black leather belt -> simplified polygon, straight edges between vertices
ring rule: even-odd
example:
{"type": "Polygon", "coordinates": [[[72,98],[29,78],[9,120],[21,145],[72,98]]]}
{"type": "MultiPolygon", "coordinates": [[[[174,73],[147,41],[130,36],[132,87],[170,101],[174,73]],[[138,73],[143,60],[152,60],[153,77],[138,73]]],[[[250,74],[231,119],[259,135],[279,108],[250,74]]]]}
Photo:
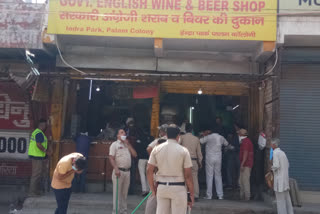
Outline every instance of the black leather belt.
{"type": "Polygon", "coordinates": [[[156,182],[161,185],[174,186],[185,186],[185,182],[156,182]]]}
{"type": "Polygon", "coordinates": [[[117,168],[121,171],[125,171],[124,172],[130,171],[130,168],[126,169],[127,168],[117,168]]]}
{"type": "Polygon", "coordinates": [[[198,158],[190,158],[193,160],[198,160],[198,158]]]}

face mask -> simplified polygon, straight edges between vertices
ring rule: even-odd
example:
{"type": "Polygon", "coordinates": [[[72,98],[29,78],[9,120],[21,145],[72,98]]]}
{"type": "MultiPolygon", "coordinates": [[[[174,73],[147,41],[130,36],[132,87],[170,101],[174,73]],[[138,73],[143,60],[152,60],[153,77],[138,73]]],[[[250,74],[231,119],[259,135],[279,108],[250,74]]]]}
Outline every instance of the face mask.
{"type": "Polygon", "coordinates": [[[181,138],[178,139],[178,144],[182,145],[181,144],[181,138]]]}
{"type": "Polygon", "coordinates": [[[126,140],[126,136],[121,136],[121,140],[124,141],[126,140]]]}
{"type": "Polygon", "coordinates": [[[239,143],[241,144],[243,139],[247,138],[245,137],[247,136],[239,136],[239,143]]]}
{"type": "Polygon", "coordinates": [[[73,165],[72,168],[74,171],[78,171],[76,167],[73,165]]]}

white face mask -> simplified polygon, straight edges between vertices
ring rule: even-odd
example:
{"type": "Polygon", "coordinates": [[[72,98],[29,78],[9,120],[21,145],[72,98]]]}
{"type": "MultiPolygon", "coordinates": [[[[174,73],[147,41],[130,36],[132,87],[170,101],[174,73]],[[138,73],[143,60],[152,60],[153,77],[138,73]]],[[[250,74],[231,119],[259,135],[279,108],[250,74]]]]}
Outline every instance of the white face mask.
{"type": "Polygon", "coordinates": [[[179,144],[181,145],[181,138],[179,136],[178,143],[179,144]]]}
{"type": "Polygon", "coordinates": [[[122,141],[125,141],[126,140],[126,136],[122,136],[120,137],[122,141]]]}
{"type": "Polygon", "coordinates": [[[241,144],[243,139],[248,138],[245,136],[239,136],[239,143],[241,144]]]}

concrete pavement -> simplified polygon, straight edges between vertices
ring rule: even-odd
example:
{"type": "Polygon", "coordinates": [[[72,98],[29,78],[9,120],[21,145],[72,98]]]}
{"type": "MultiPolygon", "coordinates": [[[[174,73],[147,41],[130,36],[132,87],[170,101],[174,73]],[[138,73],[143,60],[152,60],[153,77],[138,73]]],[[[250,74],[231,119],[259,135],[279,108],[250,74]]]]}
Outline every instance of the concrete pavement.
{"type": "MultiPolygon", "coordinates": [[[[244,202],[224,200],[202,200],[197,201],[191,213],[200,214],[207,214],[211,213],[218,214],[275,214],[276,212],[273,208],[262,202],[244,202]]],[[[112,214],[112,194],[108,193],[87,193],[85,194],[72,194],[69,205],[68,214],[85,214],[89,213],[100,214],[112,214]]],[[[44,196],[33,198],[27,198],[24,203],[23,214],[52,214],[56,207],[55,199],[53,193],[50,193],[44,196]]],[[[301,208],[295,208],[295,214],[320,214],[320,204],[316,205],[306,205],[301,208]]],[[[128,213],[131,213],[143,198],[139,196],[128,196],[128,213]]],[[[143,214],[145,205],[144,203],[136,213],[137,214],[143,214]]]]}

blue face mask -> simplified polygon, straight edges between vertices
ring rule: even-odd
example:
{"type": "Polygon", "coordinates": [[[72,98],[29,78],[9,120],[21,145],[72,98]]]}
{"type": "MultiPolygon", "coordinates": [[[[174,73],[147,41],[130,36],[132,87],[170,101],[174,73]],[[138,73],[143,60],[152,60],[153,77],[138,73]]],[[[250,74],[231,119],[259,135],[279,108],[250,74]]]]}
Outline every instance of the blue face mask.
{"type": "Polygon", "coordinates": [[[272,160],[273,156],[273,148],[270,148],[270,160],[272,160]]]}
{"type": "Polygon", "coordinates": [[[72,166],[72,169],[76,171],[78,171],[76,167],[74,166],[72,166]]]}

